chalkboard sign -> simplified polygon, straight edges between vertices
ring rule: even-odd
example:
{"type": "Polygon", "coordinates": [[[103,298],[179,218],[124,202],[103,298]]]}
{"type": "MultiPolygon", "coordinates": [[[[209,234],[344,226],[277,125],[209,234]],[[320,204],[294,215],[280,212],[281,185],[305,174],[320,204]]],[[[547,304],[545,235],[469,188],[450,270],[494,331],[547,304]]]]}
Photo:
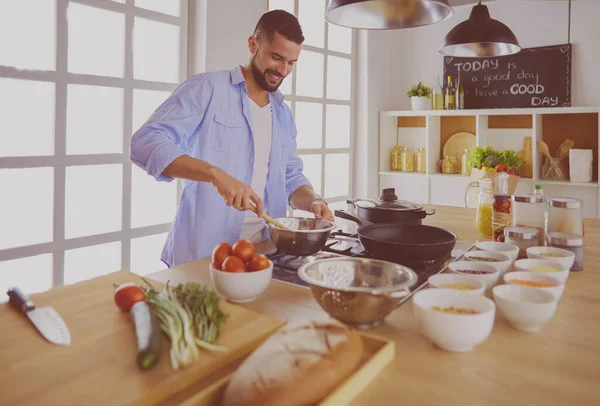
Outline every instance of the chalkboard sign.
{"type": "Polygon", "coordinates": [[[454,85],[460,71],[465,93],[464,109],[517,108],[544,107],[566,107],[571,105],[571,61],[572,49],[571,44],[559,45],[522,49],[520,53],[507,56],[484,58],[470,58],[444,57],[444,81],[450,75],[453,79],[454,85]]]}

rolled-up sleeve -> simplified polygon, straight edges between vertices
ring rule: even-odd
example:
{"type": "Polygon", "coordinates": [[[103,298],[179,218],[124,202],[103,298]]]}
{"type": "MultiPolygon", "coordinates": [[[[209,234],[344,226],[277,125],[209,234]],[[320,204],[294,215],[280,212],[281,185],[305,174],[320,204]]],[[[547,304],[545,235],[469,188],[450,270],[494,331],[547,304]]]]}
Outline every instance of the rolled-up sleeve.
{"type": "Polygon", "coordinates": [[[290,149],[291,149],[286,169],[286,190],[288,203],[295,190],[304,185],[308,186],[312,188],[310,181],[303,175],[303,162],[296,152],[297,145],[296,141],[297,131],[293,119],[290,119],[291,124],[293,144],[290,149]]]}
{"type": "Polygon", "coordinates": [[[204,118],[205,108],[210,96],[211,90],[204,77],[198,75],[190,78],[183,82],[155,111],[143,126],[132,135],[130,146],[130,160],[156,179],[160,181],[170,182],[174,179],[161,174],[165,168],[178,157],[187,154],[194,134],[204,118]]]}

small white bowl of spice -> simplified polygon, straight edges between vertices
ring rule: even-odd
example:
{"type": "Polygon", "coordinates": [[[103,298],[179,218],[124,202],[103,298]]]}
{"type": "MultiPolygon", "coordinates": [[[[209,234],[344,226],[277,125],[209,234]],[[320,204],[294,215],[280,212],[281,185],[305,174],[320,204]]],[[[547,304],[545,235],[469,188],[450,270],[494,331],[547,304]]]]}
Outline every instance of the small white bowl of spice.
{"type": "Polygon", "coordinates": [[[551,247],[540,246],[536,247],[531,247],[526,250],[529,259],[540,259],[551,260],[560,263],[569,269],[573,266],[575,259],[575,254],[568,250],[559,248],[551,247]]]}
{"type": "Polygon", "coordinates": [[[541,273],[520,271],[506,273],[503,277],[504,283],[531,287],[551,293],[559,300],[562,295],[566,284],[560,282],[555,278],[550,275],[546,275],[541,273]]]}
{"type": "Polygon", "coordinates": [[[491,289],[498,281],[500,277],[499,269],[488,263],[471,261],[456,261],[449,264],[448,268],[452,273],[460,275],[465,275],[481,281],[486,285],[486,289],[491,289]]]}
{"type": "Polygon", "coordinates": [[[429,284],[432,288],[449,289],[459,290],[482,295],[485,293],[486,287],[484,282],[471,276],[449,273],[447,274],[439,274],[430,276],[428,280],[429,284]]]}
{"type": "Polygon", "coordinates": [[[413,313],[426,337],[439,347],[445,350],[455,352],[462,352],[469,351],[486,340],[492,331],[495,317],[496,307],[493,301],[484,296],[456,290],[446,289],[426,289],[418,292],[413,296],[413,313]]]}
{"type": "Polygon", "coordinates": [[[555,278],[561,283],[566,283],[570,272],[570,268],[566,267],[562,264],[554,260],[540,259],[522,259],[515,262],[515,267],[517,271],[523,271],[534,272],[549,275],[555,278]]]}

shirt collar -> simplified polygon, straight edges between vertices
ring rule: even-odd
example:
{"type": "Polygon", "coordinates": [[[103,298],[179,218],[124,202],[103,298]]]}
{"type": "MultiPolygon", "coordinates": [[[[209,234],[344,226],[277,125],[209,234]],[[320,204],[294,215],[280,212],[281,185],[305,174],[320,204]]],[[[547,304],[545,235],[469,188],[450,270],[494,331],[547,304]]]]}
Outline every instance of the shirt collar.
{"type": "MultiPolygon", "coordinates": [[[[241,65],[236,65],[231,71],[231,76],[232,84],[237,85],[245,81],[241,68],[241,65]]],[[[269,96],[270,100],[272,95],[275,99],[275,100],[281,103],[283,102],[284,98],[283,94],[278,90],[274,92],[269,92],[269,96]]]]}

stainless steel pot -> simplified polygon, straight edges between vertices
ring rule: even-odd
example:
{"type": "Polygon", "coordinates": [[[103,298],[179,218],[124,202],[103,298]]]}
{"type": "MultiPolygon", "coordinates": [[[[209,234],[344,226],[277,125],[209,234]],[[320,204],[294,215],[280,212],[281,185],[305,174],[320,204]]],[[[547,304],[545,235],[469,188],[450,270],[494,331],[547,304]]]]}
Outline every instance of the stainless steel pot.
{"type": "Polygon", "coordinates": [[[334,223],[324,220],[319,220],[307,218],[287,217],[274,219],[290,229],[288,230],[282,229],[269,223],[270,233],[270,239],[278,250],[288,255],[303,256],[313,255],[322,249],[325,245],[328,239],[330,232],[336,227],[334,223]]]}
{"type": "Polygon", "coordinates": [[[410,288],[417,283],[418,278],[415,272],[410,268],[390,262],[372,259],[350,258],[334,258],[314,261],[301,267],[298,272],[299,277],[309,284],[312,293],[322,309],[335,319],[358,328],[370,328],[382,323],[387,316],[395,309],[400,301],[410,293],[410,288]]]}

